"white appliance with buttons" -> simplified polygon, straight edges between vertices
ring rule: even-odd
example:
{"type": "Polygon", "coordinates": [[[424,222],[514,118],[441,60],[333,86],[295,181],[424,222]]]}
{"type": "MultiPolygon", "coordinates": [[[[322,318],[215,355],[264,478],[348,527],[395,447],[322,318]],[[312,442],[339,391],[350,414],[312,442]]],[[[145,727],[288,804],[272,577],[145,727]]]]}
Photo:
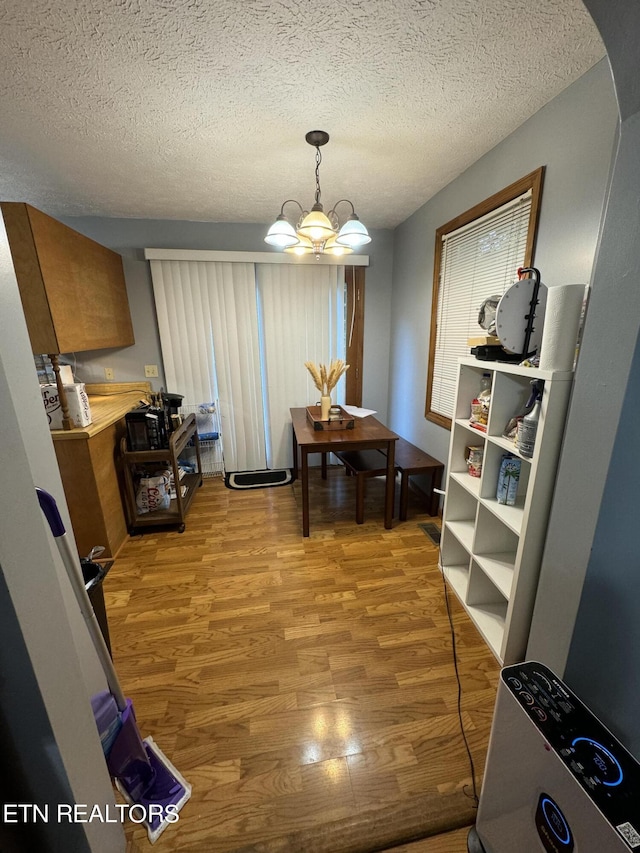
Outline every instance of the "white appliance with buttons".
{"type": "Polygon", "coordinates": [[[528,662],[504,668],[501,673],[476,825],[468,836],[469,853],[575,853],[626,853],[640,850],[640,766],[634,758],[558,677],[540,663],[528,662]]]}

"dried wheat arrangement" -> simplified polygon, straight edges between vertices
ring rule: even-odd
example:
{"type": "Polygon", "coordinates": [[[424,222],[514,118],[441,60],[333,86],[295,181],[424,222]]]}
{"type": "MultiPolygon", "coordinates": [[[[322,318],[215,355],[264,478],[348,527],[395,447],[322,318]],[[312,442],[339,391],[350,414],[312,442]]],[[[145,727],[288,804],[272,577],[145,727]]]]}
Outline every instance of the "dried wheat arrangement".
{"type": "Polygon", "coordinates": [[[308,370],[313,380],[316,387],[323,396],[328,396],[336,385],[341,377],[350,366],[340,359],[335,359],[330,364],[328,368],[323,364],[315,365],[312,361],[305,362],[305,366],[308,370]]]}

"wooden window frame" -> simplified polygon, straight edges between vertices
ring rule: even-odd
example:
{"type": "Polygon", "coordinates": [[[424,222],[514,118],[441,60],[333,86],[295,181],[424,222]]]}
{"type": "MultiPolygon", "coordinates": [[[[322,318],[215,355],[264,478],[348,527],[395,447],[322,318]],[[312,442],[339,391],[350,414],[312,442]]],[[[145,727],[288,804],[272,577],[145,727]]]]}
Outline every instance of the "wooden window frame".
{"type": "Polygon", "coordinates": [[[426,419],[446,429],[451,430],[451,419],[431,410],[432,389],[437,331],[437,320],[443,241],[444,236],[488,214],[530,190],[532,194],[531,208],[523,266],[530,267],[533,263],[545,167],[542,166],[456,217],[437,229],[435,237],[434,264],[429,353],[425,413],[426,419]]]}

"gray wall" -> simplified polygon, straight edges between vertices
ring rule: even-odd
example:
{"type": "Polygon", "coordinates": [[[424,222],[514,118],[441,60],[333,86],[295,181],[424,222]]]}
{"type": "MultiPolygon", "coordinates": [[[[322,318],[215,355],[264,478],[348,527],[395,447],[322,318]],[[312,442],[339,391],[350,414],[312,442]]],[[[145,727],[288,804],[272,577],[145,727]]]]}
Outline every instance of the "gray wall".
{"type": "Polygon", "coordinates": [[[640,5],[634,0],[585,0],[598,26],[612,62],[621,117],[620,138],[593,279],[593,290],[560,468],[537,602],[531,649],[566,664],[565,679],[640,759],[640,730],[638,726],[638,697],[640,693],[640,559],[638,555],[638,395],[640,387],[640,355],[638,339],[640,328],[640,169],[640,82],[637,63],[637,45],[640,34],[640,5]],[[573,625],[575,613],[575,630],[554,643],[558,625],[573,625]],[[604,465],[607,479],[600,475],[604,465]]]}
{"type": "MultiPolygon", "coordinates": [[[[76,354],[77,376],[81,382],[104,382],[104,367],[113,367],[116,381],[136,381],[144,378],[144,364],[157,364],[162,371],[162,360],[158,335],[149,265],[143,255],[144,248],[171,248],[261,252],[270,250],[263,238],[269,225],[211,223],[179,221],[120,219],[89,217],[64,218],[69,226],[122,254],[136,342],[132,347],[76,354]]],[[[363,406],[377,410],[383,420],[387,417],[389,364],[389,319],[393,246],[392,231],[378,230],[371,232],[373,242],[366,248],[371,262],[366,272],[364,353],[363,406]]],[[[162,374],[158,380],[151,380],[155,391],[165,386],[162,374]]],[[[179,393],[181,389],[168,389],[179,393]]]]}
{"type": "Polygon", "coordinates": [[[640,480],[640,455],[637,450],[640,409],[640,346],[637,345],[615,442],[573,636],[571,642],[565,676],[579,696],[588,697],[592,708],[624,742],[626,746],[640,759],[640,729],[638,725],[638,699],[640,692],[640,561],[636,531],[638,523],[638,484],[640,480]]]}
{"type": "Polygon", "coordinates": [[[396,230],[394,252],[389,426],[443,461],[447,460],[449,432],[424,419],[430,329],[435,229],[543,164],[546,168],[535,261],[547,286],[590,281],[616,129],[616,109],[609,67],[603,60],[423,206],[396,230]]]}

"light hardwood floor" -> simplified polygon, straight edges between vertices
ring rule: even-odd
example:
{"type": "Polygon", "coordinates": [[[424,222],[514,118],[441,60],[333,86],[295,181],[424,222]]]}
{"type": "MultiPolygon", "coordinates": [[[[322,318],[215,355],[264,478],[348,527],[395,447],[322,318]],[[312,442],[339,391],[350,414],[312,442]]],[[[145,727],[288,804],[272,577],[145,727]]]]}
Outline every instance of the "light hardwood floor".
{"type": "MultiPolygon", "coordinates": [[[[315,469],[311,475],[311,537],[301,537],[300,485],[245,491],[227,490],[220,479],[207,479],[193,502],[185,533],[149,531],[126,544],[104,583],[115,664],[126,694],[133,699],[141,733],[151,736],[193,786],[193,796],[152,849],[142,828],[126,825],[129,850],[272,853],[354,853],[386,849],[472,824],[474,817],[470,770],[459,727],[450,631],[436,547],[417,524],[433,520],[411,499],[408,520],[385,530],[382,523],[383,481],[368,482],[365,525],[355,525],[355,482],[336,467],[324,483],[315,469]]],[[[484,765],[499,666],[450,593],[462,681],[462,713],[479,780],[484,765]]],[[[408,851],[466,851],[465,831],[451,842],[461,846],[407,847],[408,851]]]]}
{"type": "Polygon", "coordinates": [[[438,835],[394,848],[387,853],[467,853],[468,849],[467,844],[468,826],[457,830],[438,835]]]}

